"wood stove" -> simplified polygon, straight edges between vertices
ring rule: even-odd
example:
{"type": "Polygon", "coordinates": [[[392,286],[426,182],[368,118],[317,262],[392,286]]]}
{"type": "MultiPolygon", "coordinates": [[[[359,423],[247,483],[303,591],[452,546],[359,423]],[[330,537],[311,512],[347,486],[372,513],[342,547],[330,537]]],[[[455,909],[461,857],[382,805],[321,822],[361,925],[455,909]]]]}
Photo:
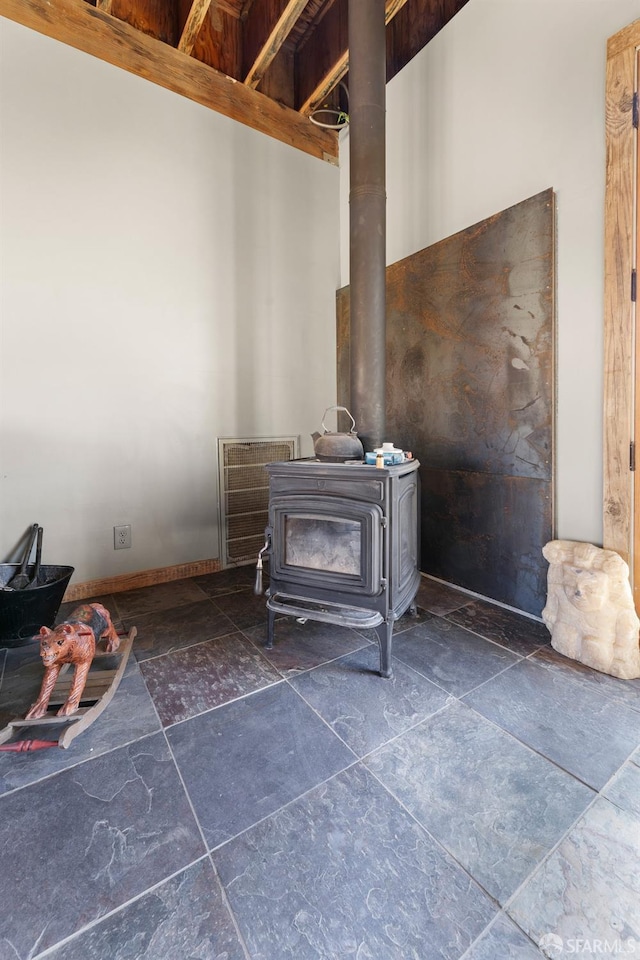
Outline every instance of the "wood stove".
{"type": "MultiPolygon", "coordinates": [[[[380,467],[352,461],[339,463],[305,460],[267,464],[270,484],[269,519],[265,549],[269,553],[268,628],[267,646],[273,646],[275,618],[277,614],[317,620],[362,629],[374,628],[380,645],[380,674],[390,678],[393,624],[408,609],[414,610],[419,581],[418,560],[418,461],[380,467]]],[[[385,0],[348,0],[350,116],[350,176],[351,398],[365,451],[381,447],[385,433],[385,329],[386,203],[385,180],[385,98],[386,64],[385,0]]]]}
{"type": "Polygon", "coordinates": [[[418,556],[419,530],[418,461],[410,460],[401,464],[379,467],[358,462],[332,463],[308,459],[267,464],[270,490],[268,526],[266,530],[270,583],[267,593],[268,626],[267,647],[273,646],[276,615],[283,615],[326,622],[354,628],[375,629],[380,647],[380,674],[391,677],[392,632],[395,621],[409,609],[415,613],[415,598],[419,583],[418,556]]]}

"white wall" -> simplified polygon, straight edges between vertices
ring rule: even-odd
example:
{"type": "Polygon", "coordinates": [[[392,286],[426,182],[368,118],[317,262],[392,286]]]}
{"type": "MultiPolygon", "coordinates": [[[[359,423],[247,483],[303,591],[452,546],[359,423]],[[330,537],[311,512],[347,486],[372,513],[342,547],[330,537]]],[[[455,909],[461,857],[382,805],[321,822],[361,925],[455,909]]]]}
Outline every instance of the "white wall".
{"type": "Polygon", "coordinates": [[[306,454],[325,407],[335,402],[335,290],[339,284],[339,175],[337,169],[80,52],[4,20],[0,22],[0,204],[0,559],[9,560],[28,525],[37,520],[44,526],[44,562],[74,564],[76,582],[218,556],[216,439],[220,436],[302,435],[306,454]],[[114,552],[112,527],[132,523],[133,549],[114,552]]]}
{"type": "MultiPolygon", "coordinates": [[[[606,39],[640,15],[640,0],[472,0],[387,87],[387,259],[390,264],[547,188],[557,191],[558,237],[557,278],[557,536],[602,544],[603,219],[605,174],[604,101],[606,39]]],[[[348,136],[341,145],[342,283],[348,283],[347,205],[348,201],[348,136]]]]}

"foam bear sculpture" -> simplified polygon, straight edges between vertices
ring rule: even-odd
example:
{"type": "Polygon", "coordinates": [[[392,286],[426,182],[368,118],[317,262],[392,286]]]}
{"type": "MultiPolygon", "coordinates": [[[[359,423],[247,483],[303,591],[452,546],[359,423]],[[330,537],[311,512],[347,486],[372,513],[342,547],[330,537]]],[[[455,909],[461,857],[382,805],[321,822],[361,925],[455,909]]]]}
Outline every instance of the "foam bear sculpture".
{"type": "Polygon", "coordinates": [[[630,583],[628,566],[616,552],[599,548],[591,544],[565,540],[552,540],[545,545],[542,552],[549,563],[547,601],[541,615],[552,636],[551,645],[558,652],[597,670],[622,679],[640,678],[640,621],[636,615],[630,583]]]}

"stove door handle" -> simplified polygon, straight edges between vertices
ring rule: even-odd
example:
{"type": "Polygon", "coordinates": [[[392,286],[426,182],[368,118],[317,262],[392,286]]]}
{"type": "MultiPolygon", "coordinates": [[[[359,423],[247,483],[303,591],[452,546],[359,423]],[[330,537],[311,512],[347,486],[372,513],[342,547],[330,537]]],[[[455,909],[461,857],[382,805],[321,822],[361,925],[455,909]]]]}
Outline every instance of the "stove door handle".
{"type": "Polygon", "coordinates": [[[263,565],[263,554],[270,549],[271,541],[271,533],[269,527],[265,532],[266,539],[264,545],[259,552],[256,567],[256,577],[254,587],[254,594],[257,596],[262,595],[263,591],[262,573],[263,565]]]}

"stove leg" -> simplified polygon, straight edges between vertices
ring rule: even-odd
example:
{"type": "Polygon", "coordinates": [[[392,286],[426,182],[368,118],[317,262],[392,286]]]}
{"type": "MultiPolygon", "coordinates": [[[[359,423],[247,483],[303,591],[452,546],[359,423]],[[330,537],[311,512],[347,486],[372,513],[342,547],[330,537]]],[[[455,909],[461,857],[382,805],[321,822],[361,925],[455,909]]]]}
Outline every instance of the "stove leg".
{"type": "Polygon", "coordinates": [[[418,608],[415,598],[409,606],[408,611],[411,617],[418,618],[418,608]]]}
{"type": "Polygon", "coordinates": [[[382,623],[375,627],[380,649],[380,675],[384,678],[392,678],[392,667],[391,663],[392,647],[393,621],[389,620],[382,623]]]}
{"type": "Polygon", "coordinates": [[[267,650],[273,648],[274,642],[274,634],[275,612],[268,608],[267,609],[267,640],[265,646],[267,650]]]}

